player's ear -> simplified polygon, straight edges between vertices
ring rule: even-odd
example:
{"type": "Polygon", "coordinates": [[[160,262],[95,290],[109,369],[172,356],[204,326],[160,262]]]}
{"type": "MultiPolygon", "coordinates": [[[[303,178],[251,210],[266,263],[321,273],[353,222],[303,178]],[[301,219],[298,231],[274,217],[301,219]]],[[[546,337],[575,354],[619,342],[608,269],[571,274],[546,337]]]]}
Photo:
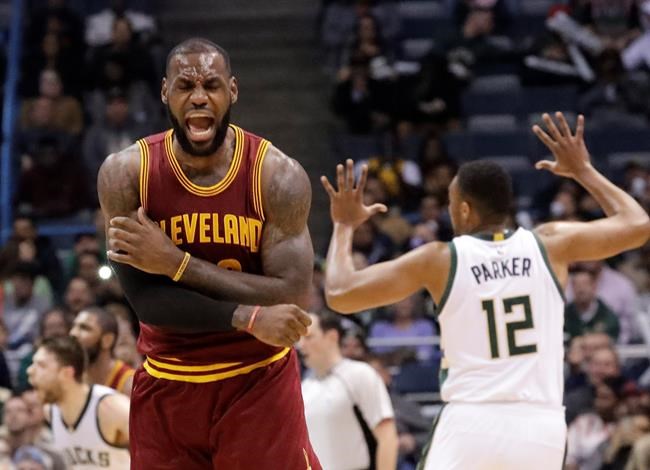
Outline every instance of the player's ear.
{"type": "Polygon", "coordinates": [[[112,344],[113,346],[116,340],[116,337],[114,333],[105,333],[101,338],[101,343],[102,349],[107,349],[111,347],[112,344]]]}
{"type": "Polygon", "coordinates": [[[471,208],[470,204],[466,201],[462,201],[460,205],[460,212],[463,219],[464,220],[468,220],[470,215],[471,209],[471,208]]]}
{"type": "Polygon", "coordinates": [[[230,84],[231,104],[235,104],[237,102],[238,98],[238,83],[236,77],[232,76],[230,79],[230,84]]]}
{"type": "Polygon", "coordinates": [[[161,99],[162,103],[166,105],[168,104],[168,100],[167,95],[168,90],[166,77],[163,77],[162,81],[161,92],[161,99]]]}

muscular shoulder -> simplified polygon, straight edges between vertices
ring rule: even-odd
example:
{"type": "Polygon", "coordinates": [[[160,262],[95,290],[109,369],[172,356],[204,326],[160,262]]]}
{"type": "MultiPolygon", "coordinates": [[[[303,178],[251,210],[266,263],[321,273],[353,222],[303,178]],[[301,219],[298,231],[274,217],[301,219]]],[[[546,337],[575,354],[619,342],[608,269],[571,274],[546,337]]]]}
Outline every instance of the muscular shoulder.
{"type": "Polygon", "coordinates": [[[109,155],[105,160],[99,170],[97,187],[100,204],[106,215],[112,217],[118,215],[130,215],[133,211],[137,210],[139,198],[140,151],[138,145],[134,144],[119,152],[109,155]]]}
{"type": "Polygon", "coordinates": [[[269,220],[291,230],[301,231],[305,227],[311,203],[311,185],[308,177],[302,166],[295,160],[286,155],[274,146],[269,146],[262,170],[262,193],[265,212],[269,220]]]}

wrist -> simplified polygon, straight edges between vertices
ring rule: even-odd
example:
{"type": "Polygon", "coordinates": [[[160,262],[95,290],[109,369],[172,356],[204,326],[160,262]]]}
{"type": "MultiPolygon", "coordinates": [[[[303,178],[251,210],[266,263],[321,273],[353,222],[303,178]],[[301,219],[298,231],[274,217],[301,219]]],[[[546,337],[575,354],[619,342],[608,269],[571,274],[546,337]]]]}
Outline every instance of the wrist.
{"type": "Polygon", "coordinates": [[[581,168],[576,170],[573,175],[573,179],[579,182],[597,173],[597,171],[590,163],[585,165],[585,166],[581,168]]]}
{"type": "Polygon", "coordinates": [[[188,266],[191,258],[190,252],[184,252],[177,250],[180,257],[179,259],[174,259],[176,267],[172,273],[171,271],[171,276],[169,273],[168,276],[175,282],[180,281],[188,266]]]}
{"type": "Polygon", "coordinates": [[[243,331],[249,331],[249,327],[253,314],[257,309],[258,313],[261,308],[260,306],[240,305],[234,310],[232,321],[232,326],[238,330],[243,331]]]}
{"type": "Polygon", "coordinates": [[[164,274],[171,279],[173,279],[182,263],[185,256],[185,252],[176,247],[169,255],[167,258],[168,262],[164,274]]]}

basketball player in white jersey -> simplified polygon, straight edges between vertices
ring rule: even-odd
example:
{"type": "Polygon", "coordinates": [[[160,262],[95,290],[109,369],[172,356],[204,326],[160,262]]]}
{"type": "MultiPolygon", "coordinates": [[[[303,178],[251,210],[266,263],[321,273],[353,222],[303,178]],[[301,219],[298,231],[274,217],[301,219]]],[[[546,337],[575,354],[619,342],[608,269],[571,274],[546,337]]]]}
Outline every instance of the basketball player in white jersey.
{"type": "Polygon", "coordinates": [[[67,336],[46,339],[40,344],[27,371],[30,383],[35,388],[46,407],[45,414],[51,428],[53,440],[52,446],[64,454],[69,468],[76,470],[106,469],[115,470],[129,470],[130,460],[128,448],[128,428],[129,398],[105,386],[87,384],[82,381],[86,363],[85,353],[78,341],[73,337],[67,336]]]}
{"type": "Polygon", "coordinates": [[[546,132],[536,125],[532,130],[554,155],[554,161],[540,161],[535,167],[575,180],[599,203],[607,217],[590,222],[551,222],[531,231],[520,228],[511,232],[507,223],[513,200],[509,175],[496,164],[479,160],[462,166],[449,187],[449,211],[456,236],[450,243],[432,242],[395,259],[355,271],[350,251],[354,229],[374,214],[387,211],[384,205],[365,206],[361,200],[367,172],[365,167],[355,188],[352,162],[337,167],[337,190],[323,177],[322,182],[329,195],[334,229],[327,259],[326,290],[328,305],[339,312],[350,313],[396,302],[425,287],[435,299],[440,326],[445,379],[440,390],[445,405],[438,417],[429,447],[419,465],[425,470],[561,470],[566,438],[563,404],[563,292],[570,262],[607,258],[646,243],[650,234],[650,219],[634,199],[611,183],[592,166],[583,138],[584,118],[580,115],[574,135],[560,112],[555,122],[545,113],[546,132]]]}

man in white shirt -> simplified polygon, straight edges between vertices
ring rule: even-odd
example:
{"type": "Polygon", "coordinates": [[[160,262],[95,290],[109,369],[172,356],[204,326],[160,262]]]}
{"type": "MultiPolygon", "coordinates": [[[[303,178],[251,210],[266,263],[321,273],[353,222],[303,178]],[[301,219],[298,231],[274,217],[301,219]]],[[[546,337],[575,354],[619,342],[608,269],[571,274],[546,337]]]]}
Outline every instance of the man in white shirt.
{"type": "Polygon", "coordinates": [[[309,369],[302,384],[306,420],[311,442],[323,468],[330,470],[357,470],[362,469],[395,470],[397,461],[398,441],[392,405],[385,386],[377,372],[367,363],[342,358],[339,342],[343,332],[338,316],[328,311],[317,315],[311,314],[312,322],[307,335],[301,338],[299,348],[309,369]]]}

